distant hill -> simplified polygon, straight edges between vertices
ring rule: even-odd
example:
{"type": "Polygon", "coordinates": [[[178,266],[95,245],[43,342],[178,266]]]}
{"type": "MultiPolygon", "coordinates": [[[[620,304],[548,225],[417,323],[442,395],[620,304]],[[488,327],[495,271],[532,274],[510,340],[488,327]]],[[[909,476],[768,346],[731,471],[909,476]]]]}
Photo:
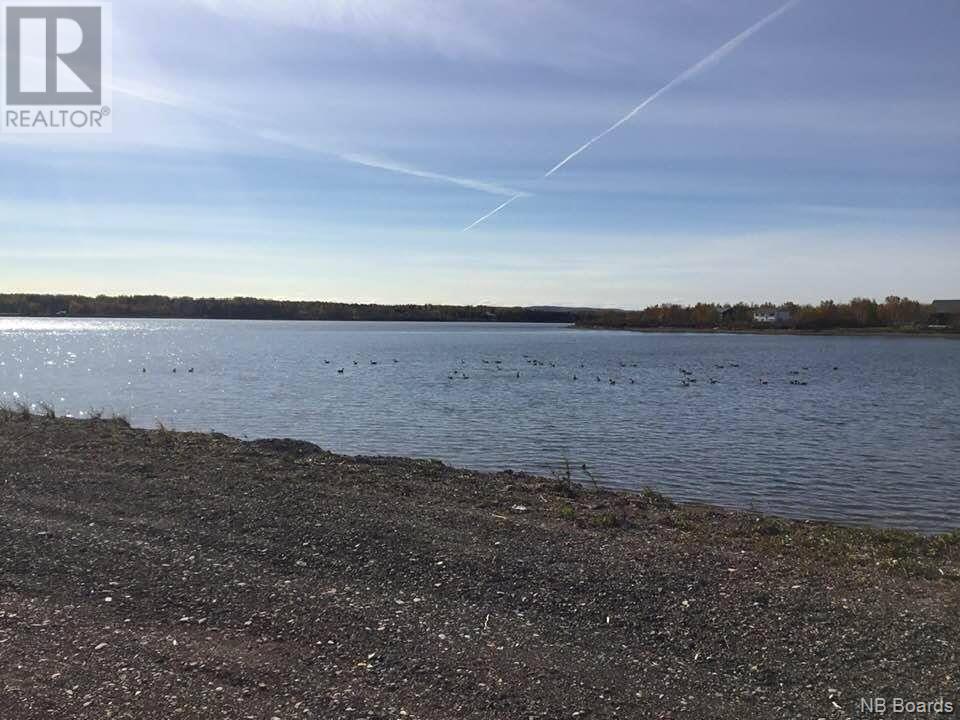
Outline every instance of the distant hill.
{"type": "Polygon", "coordinates": [[[612,308],[569,307],[563,306],[530,306],[525,309],[538,312],[569,313],[577,315],[590,315],[614,312],[626,312],[625,310],[612,308]]]}

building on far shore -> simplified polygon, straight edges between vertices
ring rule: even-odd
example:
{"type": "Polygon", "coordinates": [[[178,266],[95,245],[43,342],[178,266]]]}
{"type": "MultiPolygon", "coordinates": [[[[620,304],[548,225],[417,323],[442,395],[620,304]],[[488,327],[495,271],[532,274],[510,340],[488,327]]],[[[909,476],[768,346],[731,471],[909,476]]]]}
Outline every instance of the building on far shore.
{"type": "Polygon", "coordinates": [[[960,300],[935,300],[932,305],[932,315],[929,325],[934,326],[960,327],[960,300]]]}
{"type": "Polygon", "coordinates": [[[754,313],[754,322],[758,324],[772,325],[777,324],[787,324],[791,322],[793,318],[792,312],[787,308],[783,307],[777,308],[773,306],[762,306],[754,313]]]}

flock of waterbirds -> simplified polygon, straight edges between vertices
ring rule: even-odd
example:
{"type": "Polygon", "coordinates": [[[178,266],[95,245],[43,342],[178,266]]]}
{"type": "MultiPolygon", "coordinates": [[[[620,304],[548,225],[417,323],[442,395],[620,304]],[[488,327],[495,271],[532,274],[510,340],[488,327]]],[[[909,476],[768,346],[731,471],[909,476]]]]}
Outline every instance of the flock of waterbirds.
{"type": "MultiPolygon", "coordinates": [[[[620,384],[637,385],[637,378],[617,376],[613,377],[607,373],[599,374],[588,369],[587,364],[583,362],[573,365],[563,365],[555,361],[543,360],[523,354],[523,362],[533,371],[543,368],[566,370],[572,371],[568,377],[574,382],[592,378],[598,383],[606,383],[613,386],[620,384]]],[[[686,388],[693,387],[703,380],[704,384],[717,385],[723,382],[711,371],[739,370],[741,366],[740,362],[713,363],[711,370],[703,376],[685,367],[679,367],[679,385],[686,388]]],[[[475,369],[492,369],[497,373],[505,376],[514,375],[517,380],[524,378],[523,370],[508,366],[502,359],[480,359],[480,365],[475,369]]],[[[471,379],[470,365],[466,359],[459,359],[459,366],[449,371],[447,381],[467,381],[471,379]]],[[[796,370],[786,371],[787,381],[792,386],[807,386],[810,382],[803,376],[812,369],[806,366],[796,370]]],[[[371,360],[367,361],[353,360],[351,365],[356,368],[366,365],[373,367],[384,365],[399,365],[401,361],[393,357],[392,361],[371,360]]],[[[618,367],[622,370],[641,369],[641,363],[620,361],[618,367]]],[[[767,375],[759,375],[758,383],[765,386],[771,384],[767,375]]],[[[346,376],[347,366],[337,368],[337,375],[346,376]]],[[[325,366],[334,366],[333,361],[326,359],[322,361],[325,366]]],[[[191,367],[185,371],[190,374],[195,373],[195,368],[191,367]]],[[[832,369],[835,373],[841,369],[833,365],[832,369]]],[[[176,374],[179,368],[173,367],[171,373],[176,374]]],[[[141,372],[146,374],[148,368],[144,367],[141,372]]]]}

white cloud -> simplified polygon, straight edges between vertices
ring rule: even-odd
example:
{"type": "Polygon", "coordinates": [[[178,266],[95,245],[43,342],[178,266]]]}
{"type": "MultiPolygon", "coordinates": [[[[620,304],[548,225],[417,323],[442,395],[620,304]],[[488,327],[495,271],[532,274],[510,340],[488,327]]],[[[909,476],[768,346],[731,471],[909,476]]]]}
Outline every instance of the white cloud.
{"type": "Polygon", "coordinates": [[[599,62],[625,59],[624,46],[654,42],[656,35],[650,27],[626,28],[614,22],[597,22],[598,15],[589,4],[570,0],[339,0],[179,0],[226,18],[274,27],[299,28],[364,38],[373,45],[390,42],[421,46],[451,57],[479,56],[510,61],[524,58],[550,67],[580,67],[599,62]]]}
{"type": "MultiPolygon", "coordinates": [[[[420,0],[274,0],[265,3],[261,0],[192,0],[209,11],[229,18],[247,20],[281,26],[304,27],[332,32],[355,34],[409,41],[425,41],[437,47],[450,49],[455,45],[467,50],[491,50],[493,40],[470,17],[481,13],[472,12],[470,4],[459,0],[432,2],[420,0]]],[[[509,4],[498,0],[498,4],[505,10],[509,4]]],[[[483,14],[496,9],[488,7],[483,14]]],[[[517,6],[510,4],[516,11],[517,6]]]]}
{"type": "MultiPolygon", "coordinates": [[[[150,104],[173,109],[226,127],[257,140],[296,148],[338,159],[344,162],[374,169],[452,185],[479,192],[500,196],[527,197],[527,193],[493,183],[435,172],[362,153],[340,151],[273,130],[255,130],[256,119],[223,105],[205,102],[147,83],[130,79],[122,79],[115,82],[112,87],[113,91],[121,95],[150,104]]],[[[68,145],[72,143],[81,148],[91,148],[88,139],[76,136],[67,136],[63,139],[68,145]]],[[[21,142],[19,136],[4,136],[2,141],[21,142]]],[[[38,142],[34,137],[34,144],[50,143],[46,137],[41,137],[38,142]]],[[[218,141],[213,147],[222,147],[218,141]]]]}

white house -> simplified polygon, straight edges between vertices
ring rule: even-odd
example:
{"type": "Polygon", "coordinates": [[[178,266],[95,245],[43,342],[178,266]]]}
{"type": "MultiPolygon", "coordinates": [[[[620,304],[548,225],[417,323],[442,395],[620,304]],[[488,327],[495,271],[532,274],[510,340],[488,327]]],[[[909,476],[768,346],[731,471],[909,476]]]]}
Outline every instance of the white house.
{"type": "Polygon", "coordinates": [[[932,305],[933,315],[930,321],[930,325],[960,327],[960,300],[935,300],[932,305]]]}
{"type": "Polygon", "coordinates": [[[783,307],[779,308],[775,308],[772,306],[762,306],[754,315],[754,323],[769,325],[778,324],[786,324],[791,322],[793,318],[792,313],[787,309],[783,307]]]}

